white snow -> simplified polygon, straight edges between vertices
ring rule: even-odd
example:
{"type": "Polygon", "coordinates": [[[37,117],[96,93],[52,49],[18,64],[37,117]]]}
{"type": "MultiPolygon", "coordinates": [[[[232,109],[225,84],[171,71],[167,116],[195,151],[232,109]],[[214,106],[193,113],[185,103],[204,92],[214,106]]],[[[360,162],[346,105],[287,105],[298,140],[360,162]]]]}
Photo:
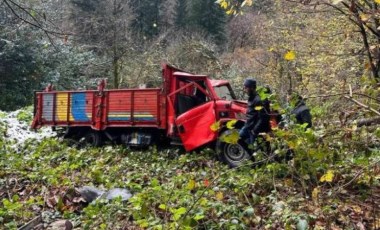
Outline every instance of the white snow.
{"type": "MultiPolygon", "coordinates": [[[[5,139],[7,143],[11,143],[11,146],[15,149],[17,149],[24,144],[27,140],[32,139],[38,141],[38,142],[45,138],[49,137],[53,137],[57,134],[50,129],[52,128],[42,128],[36,131],[30,129],[30,124],[24,121],[18,120],[17,116],[20,112],[27,113],[32,113],[25,110],[18,110],[9,113],[1,112],[0,110],[0,128],[3,132],[0,135],[0,139],[5,139]]],[[[31,114],[28,115],[32,116],[31,114]]]]}

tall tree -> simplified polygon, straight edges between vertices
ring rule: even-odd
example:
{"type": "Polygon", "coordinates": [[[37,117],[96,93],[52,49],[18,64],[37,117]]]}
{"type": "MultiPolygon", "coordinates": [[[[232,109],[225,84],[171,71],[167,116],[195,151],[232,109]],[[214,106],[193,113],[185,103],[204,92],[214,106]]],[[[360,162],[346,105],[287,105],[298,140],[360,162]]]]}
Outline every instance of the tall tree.
{"type": "Polygon", "coordinates": [[[175,26],[178,28],[183,28],[187,26],[187,19],[188,15],[187,8],[187,2],[189,1],[183,0],[177,0],[175,8],[176,8],[175,15],[175,26]]]}
{"type": "Polygon", "coordinates": [[[101,55],[107,56],[110,60],[111,65],[105,65],[105,69],[112,68],[113,85],[115,88],[119,88],[120,78],[120,62],[121,58],[129,48],[130,35],[129,31],[130,25],[133,19],[133,13],[129,6],[129,1],[119,0],[96,0],[92,1],[82,0],[71,0],[73,6],[71,19],[76,32],[78,43],[85,45],[90,49],[101,55]]]}
{"type": "MultiPolygon", "coordinates": [[[[326,0],[321,2],[323,5],[328,6],[347,18],[347,20],[353,24],[359,32],[361,36],[364,50],[367,57],[367,65],[371,71],[374,78],[377,82],[380,82],[380,48],[379,50],[380,42],[380,16],[378,13],[380,9],[378,1],[344,0],[339,0],[331,2],[326,0]]],[[[305,4],[309,4],[315,7],[319,5],[319,2],[309,1],[305,4]]]]}
{"type": "Polygon", "coordinates": [[[40,54],[42,46],[37,44],[33,41],[24,39],[25,34],[19,33],[19,38],[12,41],[0,39],[0,97],[0,110],[14,110],[32,103],[33,94],[33,90],[40,89],[43,78],[42,63],[44,62],[43,58],[40,54]]]}
{"type": "Polygon", "coordinates": [[[164,33],[170,30],[174,27],[175,23],[176,2],[176,1],[177,0],[162,0],[159,10],[159,22],[158,24],[160,33],[164,33]]]}
{"type": "Polygon", "coordinates": [[[44,24],[33,24],[32,19],[37,19],[34,13],[26,12],[26,9],[36,5],[26,5],[13,1],[2,1],[0,4],[0,89],[0,110],[14,110],[32,103],[33,94],[33,90],[41,89],[41,84],[44,80],[44,75],[43,64],[47,59],[42,53],[46,50],[45,47],[49,45],[42,39],[44,30],[48,31],[44,24]],[[39,30],[34,30],[37,26],[39,30]]]}
{"type": "Polygon", "coordinates": [[[136,16],[132,23],[132,27],[136,36],[139,38],[143,38],[144,40],[152,38],[159,34],[159,26],[160,19],[159,21],[160,14],[159,10],[161,2],[161,0],[152,0],[148,1],[140,0],[132,0],[130,5],[134,12],[136,16]]]}
{"type": "Polygon", "coordinates": [[[202,31],[204,33],[208,36],[215,40],[216,44],[222,44],[225,40],[225,33],[226,15],[224,11],[212,0],[195,0],[188,3],[187,26],[194,30],[202,31]]]}

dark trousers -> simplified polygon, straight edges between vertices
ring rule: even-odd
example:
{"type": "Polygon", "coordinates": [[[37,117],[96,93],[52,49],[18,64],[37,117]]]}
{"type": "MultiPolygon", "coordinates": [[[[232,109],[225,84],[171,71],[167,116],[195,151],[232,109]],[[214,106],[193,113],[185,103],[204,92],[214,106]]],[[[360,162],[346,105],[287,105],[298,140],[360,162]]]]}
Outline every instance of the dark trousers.
{"type": "Polygon", "coordinates": [[[240,139],[242,139],[245,143],[249,145],[254,143],[255,139],[256,139],[257,135],[254,135],[251,129],[250,129],[245,126],[243,126],[243,127],[239,132],[240,139]]]}

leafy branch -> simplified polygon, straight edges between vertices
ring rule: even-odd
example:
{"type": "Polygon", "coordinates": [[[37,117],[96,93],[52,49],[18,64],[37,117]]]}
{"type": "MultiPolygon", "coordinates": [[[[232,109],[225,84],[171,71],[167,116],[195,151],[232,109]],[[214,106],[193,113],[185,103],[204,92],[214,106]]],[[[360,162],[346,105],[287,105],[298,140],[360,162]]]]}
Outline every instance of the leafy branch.
{"type": "MultiPolygon", "coordinates": [[[[25,23],[34,27],[42,31],[48,38],[51,44],[56,48],[54,44],[54,42],[52,36],[58,36],[65,37],[65,39],[68,35],[72,35],[71,33],[61,32],[56,31],[52,30],[46,28],[40,20],[23,6],[19,4],[12,0],[2,0],[7,7],[12,13],[15,16],[20,20],[25,23]],[[23,12],[31,18],[33,20],[29,20],[21,16],[22,15],[16,11],[20,11],[23,12]]],[[[46,16],[47,15],[43,14],[43,17],[46,21],[46,16]]]]}
{"type": "Polygon", "coordinates": [[[380,160],[378,160],[373,162],[367,166],[364,167],[359,170],[351,180],[342,185],[340,185],[333,190],[338,191],[339,191],[344,188],[348,186],[354,182],[359,176],[363,174],[365,170],[375,166],[379,164],[380,162],[380,160]]]}

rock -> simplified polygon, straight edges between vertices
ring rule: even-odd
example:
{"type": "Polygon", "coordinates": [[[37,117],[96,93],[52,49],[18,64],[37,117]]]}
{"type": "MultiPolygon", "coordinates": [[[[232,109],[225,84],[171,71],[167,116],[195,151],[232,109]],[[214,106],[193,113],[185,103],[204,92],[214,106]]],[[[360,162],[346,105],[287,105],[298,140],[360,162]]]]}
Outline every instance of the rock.
{"type": "Polygon", "coordinates": [[[102,198],[109,200],[111,200],[120,197],[122,201],[125,201],[132,197],[132,195],[129,190],[120,188],[114,188],[103,194],[101,197],[102,198]]]}
{"type": "Polygon", "coordinates": [[[250,207],[248,208],[244,211],[244,214],[247,216],[253,216],[254,214],[254,209],[251,207],[250,207]]]}
{"type": "Polygon", "coordinates": [[[106,192],[90,186],[84,186],[84,187],[77,189],[77,190],[86,201],[86,202],[90,203],[95,200],[99,198],[102,199],[111,200],[120,197],[122,201],[125,201],[132,197],[132,195],[129,190],[121,188],[114,188],[106,192]]]}
{"type": "Polygon", "coordinates": [[[86,202],[90,203],[96,199],[100,196],[104,194],[105,192],[94,187],[89,186],[85,186],[78,189],[77,190],[86,201],[86,202]]]}
{"type": "Polygon", "coordinates": [[[299,219],[297,223],[296,228],[298,230],[304,230],[308,229],[308,224],[307,220],[303,219],[299,219]]]}
{"type": "Polygon", "coordinates": [[[283,214],[283,213],[286,207],[286,203],[282,201],[278,201],[280,202],[276,202],[273,206],[272,208],[273,210],[273,214],[271,215],[280,216],[283,214]]]}
{"type": "Polygon", "coordinates": [[[56,221],[50,224],[47,229],[50,230],[71,230],[73,229],[73,225],[70,221],[66,220],[60,220],[56,221]]]}

